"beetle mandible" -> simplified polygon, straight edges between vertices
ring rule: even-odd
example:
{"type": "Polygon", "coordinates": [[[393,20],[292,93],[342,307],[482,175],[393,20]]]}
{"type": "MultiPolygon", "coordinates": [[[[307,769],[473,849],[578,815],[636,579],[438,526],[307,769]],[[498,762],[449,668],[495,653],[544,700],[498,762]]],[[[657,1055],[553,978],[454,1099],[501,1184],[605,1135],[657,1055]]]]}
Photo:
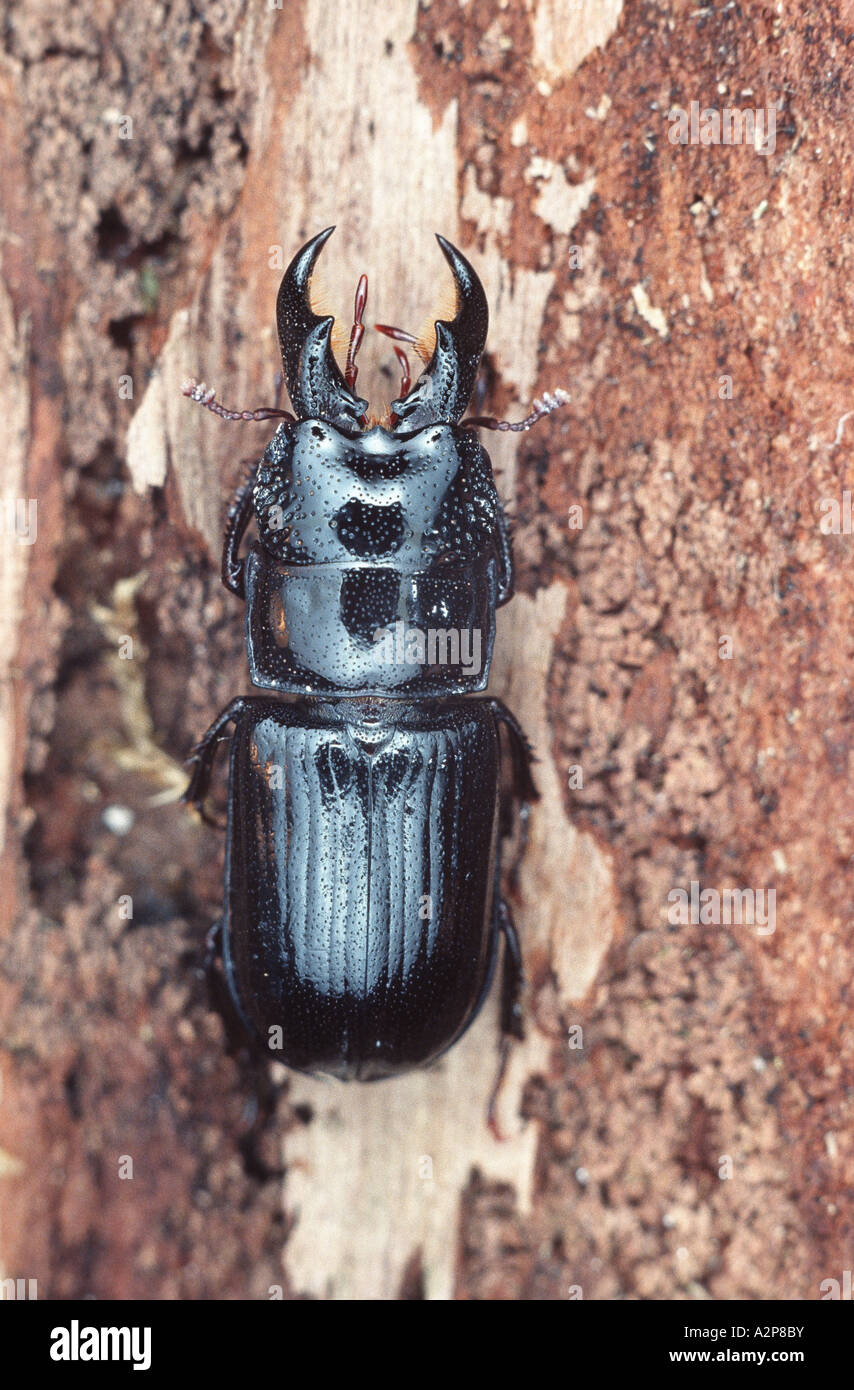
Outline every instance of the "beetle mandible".
{"type": "MultiPolygon", "coordinates": [[[[368,280],[360,278],[344,373],[331,350],[332,317],[315,313],[308,290],[318,255],[334,229],[329,227],[300,249],[283,276],[276,305],[283,374],[294,410],[230,411],[203,385],[187,382],[183,392],[226,419],[281,419],[274,436],[229,507],[222,559],[222,582],[245,601],[245,632],[252,685],[296,698],[240,697],[223,711],[194,750],[192,776],[184,798],[203,814],[217,746],[233,724],[228,797],[224,917],[212,934],[211,970],[224,973],[230,1009],[254,1043],[291,1068],[368,1082],[430,1063],[451,1047],[475,1018],[489,990],[503,938],[502,1032],[521,1037],[522,957],[509,909],[500,892],[500,842],[509,822],[501,801],[503,745],[509,755],[511,796],[524,808],[535,797],[529,743],[502,702],[485,696],[498,607],[513,596],[510,531],[476,427],[524,430],[569,399],[561,390],[548,395],[518,424],[481,417],[464,420],[486,339],[489,312],[482,284],[468,260],[442,236],[436,237],[456,285],[455,316],[435,322],[435,346],[414,386],[404,348],[394,346],[402,371],[400,394],[379,422],[355,390],[368,280]],[[244,558],[240,547],[253,517],[258,537],[244,558]]],[[[397,344],[416,341],[401,329],[376,325],[397,344]]]]}

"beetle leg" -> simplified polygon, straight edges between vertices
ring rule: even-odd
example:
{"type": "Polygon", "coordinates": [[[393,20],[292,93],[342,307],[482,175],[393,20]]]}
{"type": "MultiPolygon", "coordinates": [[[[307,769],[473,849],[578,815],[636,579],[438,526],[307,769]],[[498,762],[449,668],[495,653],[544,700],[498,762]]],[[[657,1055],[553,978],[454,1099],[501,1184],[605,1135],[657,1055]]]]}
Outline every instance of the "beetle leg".
{"type": "Polygon", "coordinates": [[[499,1049],[499,1062],[495,1080],[488,1102],[486,1118],[487,1126],[498,1141],[505,1140],[497,1120],[497,1105],[509,1058],[512,1039],[524,1040],[524,1032],[521,996],[525,981],[520,943],[509,906],[504,898],[498,898],[496,909],[496,928],[504,936],[504,951],[502,967],[500,1022],[502,1033],[499,1049]]]}
{"type": "Polygon", "coordinates": [[[501,1016],[501,1027],[504,1034],[521,1040],[524,1036],[523,1017],[520,999],[525,980],[520,943],[509,906],[505,899],[501,898],[498,904],[498,925],[504,937],[505,946],[502,973],[501,1016]]]}
{"type": "Polygon", "coordinates": [[[218,1013],[222,1020],[226,1035],[228,1049],[233,1055],[243,1048],[251,1047],[251,1040],[234,1003],[224,969],[222,968],[224,923],[220,919],[209,930],[205,939],[205,952],[203,964],[203,971],[207,988],[209,1005],[212,1011],[218,1013]]]}
{"type": "Polygon", "coordinates": [[[243,1129],[238,1141],[246,1169],[263,1180],[283,1176],[283,1170],[272,1170],[261,1155],[260,1142],[275,1107],[278,1088],[271,1080],[268,1067],[269,1057],[263,1055],[247,1030],[236,1006],[226,974],[222,966],[224,925],[221,919],[207,933],[203,969],[211,1011],[218,1014],[223,1024],[227,1051],[236,1061],[241,1074],[241,1088],[248,1092],[244,1106],[243,1129]]]}
{"type": "Polygon", "coordinates": [[[510,600],[514,593],[514,571],[509,521],[503,506],[499,501],[499,506],[496,521],[499,552],[499,578],[496,602],[499,607],[510,600]]]}
{"type": "Polygon", "coordinates": [[[253,507],[253,490],[260,461],[254,461],[247,477],[234,495],[228,510],[224,533],[221,567],[221,576],[223,585],[240,598],[245,598],[244,579],[244,559],[239,554],[241,543],[252,517],[253,507]]]}
{"type": "Polygon", "coordinates": [[[499,699],[491,698],[489,703],[495,717],[507,730],[510,746],[513,777],[513,795],[523,803],[539,800],[539,793],[533,780],[531,765],[535,758],[532,746],[514,715],[499,699]]]}
{"type": "Polygon", "coordinates": [[[217,821],[209,815],[204,805],[209,789],[217,747],[223,736],[223,731],[231,721],[235,721],[244,710],[247,702],[243,697],[238,697],[225,708],[193,749],[189,761],[194,764],[189,783],[181,799],[186,804],[193,806],[205,822],[212,825],[218,825],[217,821]]]}
{"type": "Polygon", "coordinates": [[[205,938],[205,951],[202,970],[207,988],[208,1002],[211,1011],[218,1013],[223,1020],[227,1038],[231,1036],[232,1016],[235,1012],[221,964],[223,955],[223,923],[220,919],[208,931],[205,938]]]}
{"type": "MultiPolygon", "coordinates": [[[[490,703],[494,716],[506,729],[510,748],[512,777],[512,796],[519,804],[518,811],[520,830],[517,852],[517,860],[523,856],[527,846],[530,803],[539,799],[539,793],[534,782],[531,769],[535,756],[531,745],[514,715],[500,700],[492,699],[490,703]]],[[[510,838],[513,830],[513,801],[504,797],[501,808],[500,832],[503,837],[510,838]]],[[[515,881],[515,867],[511,878],[515,881]]]]}
{"type": "Polygon", "coordinates": [[[480,427],[500,431],[524,432],[528,430],[541,419],[549,415],[569,402],[569,394],[561,388],[556,388],[554,392],[544,392],[542,397],[534,400],[531,412],[522,421],[512,422],[491,417],[469,417],[461,421],[461,427],[480,427]]]}
{"type": "Polygon", "coordinates": [[[205,940],[205,954],[203,964],[204,971],[206,976],[222,958],[222,945],[223,923],[220,919],[208,930],[205,940]]]}

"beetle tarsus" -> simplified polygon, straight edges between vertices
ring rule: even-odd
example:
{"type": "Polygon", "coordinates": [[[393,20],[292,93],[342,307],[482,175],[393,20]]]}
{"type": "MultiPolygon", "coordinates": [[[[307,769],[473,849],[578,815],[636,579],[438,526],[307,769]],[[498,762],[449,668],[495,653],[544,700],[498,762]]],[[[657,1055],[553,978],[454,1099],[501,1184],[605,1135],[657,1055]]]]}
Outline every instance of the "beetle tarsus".
{"type": "Polygon", "coordinates": [[[511,1051],[511,1040],[503,1035],[499,1044],[499,1061],[495,1079],[487,1105],[486,1120],[487,1127],[497,1142],[505,1143],[508,1137],[501,1129],[498,1121],[497,1110],[499,1096],[502,1088],[511,1051]]]}
{"type": "Polygon", "coordinates": [[[497,904],[497,926],[504,938],[504,953],[502,966],[499,1059],[496,1075],[487,1105],[486,1123],[494,1138],[501,1143],[508,1138],[501,1129],[497,1114],[498,1104],[514,1040],[524,1040],[524,1031],[521,998],[525,980],[520,943],[509,905],[502,897],[497,904]]]}
{"type": "Polygon", "coordinates": [[[279,1089],[271,1079],[269,1065],[270,1057],[264,1054],[248,1033],[233,1000],[222,964],[224,924],[220,919],[207,933],[202,971],[205,980],[210,1010],[220,1016],[225,1036],[225,1050],[235,1061],[239,1070],[242,1088],[248,1092],[243,1106],[242,1129],[238,1142],[246,1172],[262,1181],[283,1177],[283,1169],[274,1169],[263,1159],[260,1142],[268,1122],[275,1109],[279,1089]]]}
{"type": "Polygon", "coordinates": [[[503,1035],[520,1040],[524,1039],[524,1030],[521,1003],[521,996],[525,981],[520,942],[508,903],[502,897],[498,906],[498,925],[504,937],[505,945],[502,978],[501,1027],[503,1035]]]}
{"type": "Polygon", "coordinates": [[[510,745],[513,775],[513,794],[521,803],[526,804],[539,800],[540,794],[533,779],[531,768],[536,758],[533,748],[517,719],[502,701],[493,698],[490,703],[496,718],[506,729],[510,745]]]}
{"type": "Polygon", "coordinates": [[[221,1017],[226,1037],[226,1050],[234,1057],[242,1053],[253,1054],[254,1045],[237,1010],[231,995],[223,967],[223,949],[224,927],[223,921],[219,920],[210,928],[205,938],[205,951],[202,968],[206,984],[210,1008],[221,1017]]]}
{"type": "Polygon", "coordinates": [[[246,702],[245,697],[236,697],[221,713],[195,746],[188,760],[193,766],[189,783],[181,798],[182,802],[193,807],[205,823],[220,827],[220,822],[208,813],[205,804],[209,792],[212,773],[218,745],[228,724],[236,720],[245,708],[246,702]]]}
{"type": "Polygon", "coordinates": [[[497,535],[499,551],[499,580],[496,604],[500,606],[510,601],[514,593],[514,570],[510,527],[510,523],[503,505],[500,504],[497,515],[497,535]]]}
{"type": "Polygon", "coordinates": [[[253,515],[253,492],[261,460],[253,460],[250,466],[248,474],[234,495],[228,509],[224,533],[221,567],[221,577],[223,585],[240,598],[245,598],[244,569],[245,563],[239,552],[242,541],[253,515]]]}
{"type": "Polygon", "coordinates": [[[220,919],[210,927],[205,937],[205,953],[203,961],[203,971],[206,978],[215,965],[222,958],[222,940],[223,924],[220,919]]]}
{"type": "Polygon", "coordinates": [[[211,1010],[220,1015],[226,1035],[226,1050],[233,1056],[254,1051],[254,1045],[237,1010],[229,989],[223,966],[224,922],[220,919],[208,931],[205,938],[205,951],[202,967],[211,1010]]]}

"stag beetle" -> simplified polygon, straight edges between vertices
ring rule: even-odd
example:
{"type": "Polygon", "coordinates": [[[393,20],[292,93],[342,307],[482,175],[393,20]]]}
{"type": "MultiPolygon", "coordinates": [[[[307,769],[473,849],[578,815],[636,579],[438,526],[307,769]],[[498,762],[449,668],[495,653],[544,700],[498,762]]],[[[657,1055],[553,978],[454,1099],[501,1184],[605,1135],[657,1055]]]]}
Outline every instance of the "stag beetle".
{"type": "MultiPolygon", "coordinates": [[[[318,316],[310,303],[310,278],[331,226],[303,246],[283,275],[276,305],[284,378],[294,410],[228,411],[204,385],[185,384],[185,393],[226,419],[281,419],[275,434],[228,509],[222,564],[223,583],[245,601],[245,631],[252,684],[297,698],[239,697],[224,710],[193,751],[194,770],[184,798],[203,814],[217,746],[233,724],[228,801],[224,919],[212,933],[211,969],[224,973],[230,1007],[254,1043],[291,1068],[369,1082],[427,1064],[447,1050],[473,1021],[490,987],[502,935],[505,943],[502,1022],[503,1034],[521,1036],[521,954],[509,910],[500,893],[500,841],[510,822],[501,800],[502,728],[509,756],[511,796],[524,806],[537,795],[530,772],[531,748],[512,714],[496,698],[462,698],[487,687],[497,608],[513,595],[510,536],[489,463],[474,428],[525,429],[569,398],[561,391],[544,397],[521,423],[462,417],[472,393],[487,334],[488,312],[483,286],[466,258],[443,237],[437,239],[456,283],[455,317],[435,323],[435,347],[414,386],[404,349],[394,347],[403,370],[400,394],[379,422],[355,389],[368,280],[360,278],[345,371],[340,370],[331,346],[332,316],[318,316]],[[253,517],[258,537],[244,559],[240,546],[253,517]]],[[[376,325],[397,343],[416,343],[400,329],[376,325]]]]}

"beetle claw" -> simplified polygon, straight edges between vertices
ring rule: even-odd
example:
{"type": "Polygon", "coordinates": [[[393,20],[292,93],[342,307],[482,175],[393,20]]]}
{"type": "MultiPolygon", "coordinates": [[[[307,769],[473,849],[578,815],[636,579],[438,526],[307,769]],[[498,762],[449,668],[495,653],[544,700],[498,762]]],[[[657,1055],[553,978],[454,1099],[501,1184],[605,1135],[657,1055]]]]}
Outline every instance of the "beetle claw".
{"type": "Polygon", "coordinates": [[[207,809],[203,800],[193,797],[185,795],[180,799],[196,813],[204,824],[212,828],[223,830],[227,828],[227,824],[225,820],[211,814],[207,809]]]}

